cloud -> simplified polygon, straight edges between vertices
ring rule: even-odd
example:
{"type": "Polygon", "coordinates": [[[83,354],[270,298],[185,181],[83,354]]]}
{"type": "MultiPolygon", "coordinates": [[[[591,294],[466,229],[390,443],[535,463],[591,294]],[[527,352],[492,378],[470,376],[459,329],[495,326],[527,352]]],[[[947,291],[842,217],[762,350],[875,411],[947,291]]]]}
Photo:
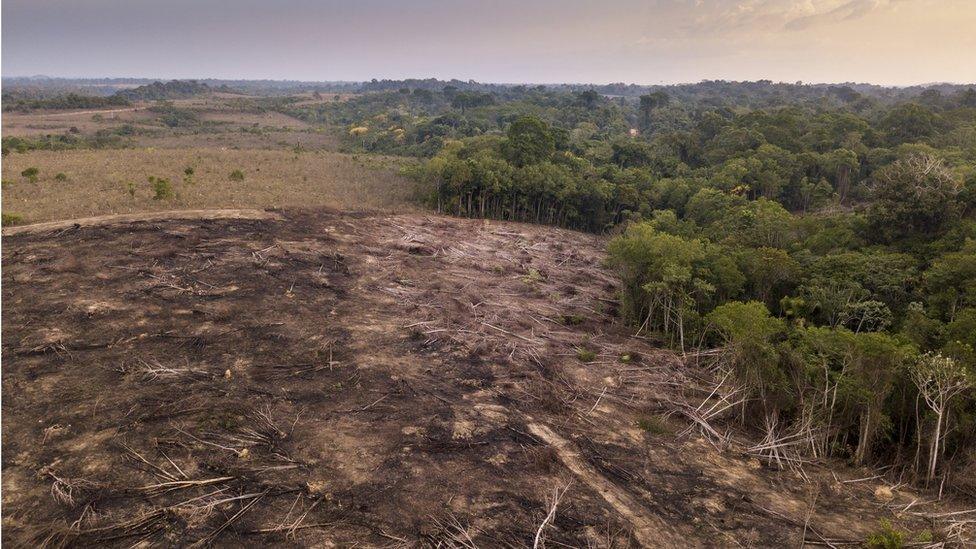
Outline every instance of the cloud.
{"type": "Polygon", "coordinates": [[[863,17],[872,12],[892,6],[897,0],[850,0],[832,8],[793,18],[785,23],[784,28],[788,30],[804,30],[825,24],[858,19],[863,17]]]}
{"type": "Polygon", "coordinates": [[[828,24],[859,19],[874,13],[891,8],[897,4],[913,0],[710,0],[695,0],[695,10],[686,12],[688,18],[677,30],[688,33],[736,34],[746,31],[753,33],[777,33],[783,31],[798,31],[828,24]]]}

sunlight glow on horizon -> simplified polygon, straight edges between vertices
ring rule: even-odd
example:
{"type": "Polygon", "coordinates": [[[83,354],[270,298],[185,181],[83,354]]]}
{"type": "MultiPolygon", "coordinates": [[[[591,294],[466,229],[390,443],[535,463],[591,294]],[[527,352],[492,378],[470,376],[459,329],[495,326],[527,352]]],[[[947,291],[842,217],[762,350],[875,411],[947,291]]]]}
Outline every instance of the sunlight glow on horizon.
{"type": "Polygon", "coordinates": [[[92,0],[4,0],[2,7],[2,71],[4,76],[125,77],[322,80],[352,81],[430,77],[513,83],[597,83],[620,82],[647,84],[694,82],[705,79],[825,82],[865,82],[890,85],[976,81],[976,2],[969,0],[631,0],[605,3],[582,0],[500,1],[496,2],[424,0],[409,2],[366,0],[355,2],[296,0],[173,0],[168,2],[92,0]]]}

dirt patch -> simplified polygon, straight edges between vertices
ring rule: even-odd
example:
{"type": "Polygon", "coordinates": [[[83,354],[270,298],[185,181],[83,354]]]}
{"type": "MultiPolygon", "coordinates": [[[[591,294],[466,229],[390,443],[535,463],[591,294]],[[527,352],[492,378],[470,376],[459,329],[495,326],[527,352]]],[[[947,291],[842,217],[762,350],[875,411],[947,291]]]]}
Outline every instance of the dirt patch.
{"type": "MultiPolygon", "coordinates": [[[[671,353],[655,348],[613,320],[615,280],[603,267],[602,239],[558,229],[417,215],[342,215],[326,211],[286,210],[267,218],[148,219],[6,235],[3,248],[3,541],[20,545],[263,544],[314,546],[382,545],[527,546],[540,534],[553,546],[796,546],[825,539],[854,542],[912,500],[897,497],[885,508],[872,499],[879,482],[839,483],[859,472],[811,465],[806,481],[793,472],[772,470],[688,435],[676,418],[657,419],[655,432],[636,427],[638,419],[655,414],[694,381],[671,353]],[[548,520],[553,490],[562,490],[558,508],[548,520]],[[581,362],[579,348],[592,351],[594,360],[581,362]],[[812,499],[810,487],[824,487],[823,495],[812,499]]],[[[901,516],[896,521],[918,530],[917,520],[901,516]]]]}
{"type": "Polygon", "coordinates": [[[124,223],[173,220],[174,219],[278,219],[277,215],[272,212],[257,210],[181,210],[177,211],[152,212],[137,214],[118,214],[33,224],[29,225],[4,228],[2,232],[4,236],[11,236],[21,234],[35,234],[51,231],[124,223]]]}
{"type": "Polygon", "coordinates": [[[672,528],[659,517],[654,515],[633,499],[628,491],[616,485],[584,461],[575,445],[567,441],[542,424],[531,423],[527,425],[531,433],[537,436],[545,443],[554,449],[559,459],[574,476],[581,481],[590,489],[598,493],[620,516],[626,522],[633,526],[633,537],[643,546],[674,546],[681,545],[680,539],[671,532],[672,528]]]}

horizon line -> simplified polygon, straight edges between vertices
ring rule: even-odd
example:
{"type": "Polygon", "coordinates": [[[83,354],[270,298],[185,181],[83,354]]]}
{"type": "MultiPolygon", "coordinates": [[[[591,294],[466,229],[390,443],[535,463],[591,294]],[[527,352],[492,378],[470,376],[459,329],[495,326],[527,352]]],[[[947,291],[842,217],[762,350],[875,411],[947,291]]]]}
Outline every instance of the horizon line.
{"type": "Polygon", "coordinates": [[[707,82],[752,83],[767,82],[780,85],[824,86],[862,85],[892,88],[929,87],[942,85],[957,86],[976,86],[976,82],[954,81],[935,81],[915,83],[883,84],[868,82],[847,81],[819,82],[775,80],[767,78],[737,80],[716,78],[704,78],[697,81],[677,81],[653,84],[621,81],[611,82],[502,82],[483,81],[472,79],[432,77],[380,78],[376,77],[364,80],[314,80],[283,78],[253,78],[181,77],[137,76],[62,76],[40,75],[0,75],[0,79],[71,80],[150,80],[163,82],[168,81],[199,81],[203,80],[226,81],[300,83],[315,84],[361,84],[386,81],[427,80],[436,80],[445,82],[454,81],[487,85],[510,86],[601,86],[620,85],[642,87],[680,86],[701,84],[707,82]]]}

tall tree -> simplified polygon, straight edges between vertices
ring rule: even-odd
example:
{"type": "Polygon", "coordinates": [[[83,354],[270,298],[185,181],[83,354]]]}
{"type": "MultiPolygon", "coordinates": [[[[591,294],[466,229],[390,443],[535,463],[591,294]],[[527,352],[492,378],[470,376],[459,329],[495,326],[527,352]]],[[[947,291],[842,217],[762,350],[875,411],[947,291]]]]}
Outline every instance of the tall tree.
{"type": "Polygon", "coordinates": [[[506,156],[515,166],[520,167],[537,163],[547,160],[552,156],[555,150],[555,139],[552,131],[548,124],[535,116],[521,116],[510,125],[506,133],[507,139],[503,146],[506,156]]]}
{"type": "Polygon", "coordinates": [[[651,133],[653,122],[653,112],[657,109],[666,106],[670,101],[670,96],[662,91],[658,91],[649,94],[640,96],[639,100],[638,119],[639,127],[642,133],[651,133]]]}
{"type": "Polygon", "coordinates": [[[874,201],[868,212],[868,220],[876,238],[888,242],[913,236],[932,236],[938,234],[951,223],[959,219],[963,206],[955,199],[961,190],[961,184],[940,158],[927,154],[913,154],[899,160],[875,174],[873,189],[874,201]]]}

